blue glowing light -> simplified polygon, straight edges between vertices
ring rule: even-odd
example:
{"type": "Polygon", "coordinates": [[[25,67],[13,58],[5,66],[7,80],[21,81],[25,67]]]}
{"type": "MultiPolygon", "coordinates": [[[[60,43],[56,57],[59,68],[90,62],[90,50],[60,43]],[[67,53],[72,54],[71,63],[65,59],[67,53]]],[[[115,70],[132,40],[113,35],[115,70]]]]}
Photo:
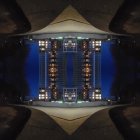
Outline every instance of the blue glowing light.
{"type": "Polygon", "coordinates": [[[26,59],[25,67],[25,71],[26,79],[28,84],[29,90],[29,96],[34,97],[38,97],[38,93],[39,77],[39,58],[38,43],[36,42],[27,42],[27,46],[29,50],[28,55],[26,59]]]}
{"type": "Polygon", "coordinates": [[[113,82],[115,74],[115,64],[114,59],[111,52],[111,47],[113,47],[115,46],[112,46],[112,42],[110,41],[105,41],[107,42],[102,42],[101,60],[101,81],[102,97],[105,98],[109,98],[111,95],[111,89],[113,82]]]}
{"type": "Polygon", "coordinates": [[[73,85],[73,53],[68,53],[67,56],[67,85],[68,87],[72,87],[73,85]]]}

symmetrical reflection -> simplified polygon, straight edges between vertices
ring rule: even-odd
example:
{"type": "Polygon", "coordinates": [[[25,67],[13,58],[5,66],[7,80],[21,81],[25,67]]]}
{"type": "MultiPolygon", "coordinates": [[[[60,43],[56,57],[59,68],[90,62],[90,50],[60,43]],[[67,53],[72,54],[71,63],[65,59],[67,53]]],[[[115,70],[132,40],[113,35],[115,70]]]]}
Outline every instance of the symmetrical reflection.
{"type": "Polygon", "coordinates": [[[57,101],[72,102],[76,102],[79,100],[89,101],[96,100],[101,100],[101,81],[100,76],[101,72],[100,61],[101,46],[101,42],[100,40],[90,39],[82,39],[78,40],[77,38],[64,38],[60,40],[48,38],[49,39],[40,40],[38,41],[39,45],[39,67],[40,71],[39,78],[39,84],[40,88],[39,93],[39,99],[42,100],[50,101],[54,100],[57,101]]]}

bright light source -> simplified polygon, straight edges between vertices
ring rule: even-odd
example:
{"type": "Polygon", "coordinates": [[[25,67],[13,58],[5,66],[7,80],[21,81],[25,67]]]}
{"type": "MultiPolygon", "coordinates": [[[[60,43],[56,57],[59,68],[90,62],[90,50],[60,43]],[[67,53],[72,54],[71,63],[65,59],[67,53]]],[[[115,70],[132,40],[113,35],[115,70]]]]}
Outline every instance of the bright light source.
{"type": "Polygon", "coordinates": [[[72,97],[77,97],[74,95],[76,94],[72,95],[72,97]]]}
{"type": "Polygon", "coordinates": [[[82,37],[77,37],[77,39],[82,39],[82,37]]]}
{"type": "Polygon", "coordinates": [[[65,93],[64,97],[68,97],[67,93],[66,95],[65,93]]]}
{"type": "Polygon", "coordinates": [[[95,92],[100,92],[100,90],[99,89],[95,89],[95,92]]]}
{"type": "Polygon", "coordinates": [[[82,103],[82,101],[78,101],[77,103],[82,103]]]}
{"type": "Polygon", "coordinates": [[[40,47],[44,47],[45,48],[40,48],[40,50],[44,51],[46,47],[47,49],[48,47],[49,42],[44,40],[39,40],[38,43],[40,47]]]}
{"type": "Polygon", "coordinates": [[[40,92],[45,92],[45,89],[41,89],[40,92]]]}
{"type": "Polygon", "coordinates": [[[60,102],[60,104],[64,102],[62,101],[58,101],[59,104],[60,102]]]}
{"type": "Polygon", "coordinates": [[[41,51],[44,51],[46,49],[44,48],[40,48],[41,51]]]}
{"type": "Polygon", "coordinates": [[[96,52],[97,51],[101,50],[99,48],[95,48],[96,52]]]}
{"type": "Polygon", "coordinates": [[[63,39],[63,37],[58,37],[58,39],[63,39]]]}
{"type": "Polygon", "coordinates": [[[44,99],[45,99],[45,95],[43,94],[39,94],[39,100],[44,99]]]}
{"type": "Polygon", "coordinates": [[[99,46],[97,47],[101,46],[101,41],[100,40],[96,41],[92,41],[92,48],[95,48],[96,51],[96,48],[95,47],[99,46]]]}

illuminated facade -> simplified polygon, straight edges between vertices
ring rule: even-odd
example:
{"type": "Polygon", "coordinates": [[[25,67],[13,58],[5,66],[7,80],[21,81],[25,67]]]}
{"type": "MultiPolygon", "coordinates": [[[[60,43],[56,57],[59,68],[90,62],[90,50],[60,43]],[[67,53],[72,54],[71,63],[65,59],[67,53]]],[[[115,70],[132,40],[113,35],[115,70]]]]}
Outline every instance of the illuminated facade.
{"type": "Polygon", "coordinates": [[[50,38],[46,39],[38,40],[39,48],[39,100],[52,101],[61,101],[59,100],[66,102],[77,102],[77,100],[90,101],[100,100],[102,99],[101,94],[101,40],[89,39],[66,38],[60,39],[53,39],[50,38]]]}

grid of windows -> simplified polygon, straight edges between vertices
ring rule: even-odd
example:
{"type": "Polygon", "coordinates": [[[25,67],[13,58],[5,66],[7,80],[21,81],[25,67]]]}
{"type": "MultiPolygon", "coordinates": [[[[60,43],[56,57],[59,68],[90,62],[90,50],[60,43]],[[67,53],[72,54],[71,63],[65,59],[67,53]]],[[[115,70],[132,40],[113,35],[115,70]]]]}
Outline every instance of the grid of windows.
{"type": "Polygon", "coordinates": [[[93,39],[87,40],[80,40],[82,45],[75,39],[65,39],[61,40],[61,45],[58,45],[58,40],[50,40],[52,39],[40,40],[38,41],[39,47],[39,51],[40,55],[39,59],[40,71],[39,77],[40,79],[39,83],[40,87],[39,94],[39,99],[42,100],[47,100],[51,98],[53,100],[57,100],[62,99],[65,101],[67,100],[72,101],[76,101],[77,97],[81,94],[82,96],[82,100],[89,100],[89,98],[93,100],[101,100],[101,80],[100,76],[101,72],[100,60],[101,54],[101,41],[99,40],[91,40],[93,39]],[[66,60],[67,57],[61,57],[69,54],[66,53],[71,53],[73,52],[77,52],[72,55],[72,59],[74,59],[73,63],[73,67],[74,67],[72,76],[75,78],[73,78],[67,79],[65,72],[69,67],[65,64],[66,60]],[[76,93],[75,91],[71,92],[64,92],[63,88],[65,87],[70,90],[70,87],[66,87],[64,81],[76,78],[76,80],[71,81],[73,85],[71,89],[75,89],[76,87],[76,93]],[[66,65],[68,67],[60,67],[61,63],[66,65]],[[89,91],[93,91],[92,95],[89,96],[89,91]],[[77,80],[79,82],[74,82],[77,80]],[[79,84],[80,82],[80,85],[76,85],[79,84]],[[48,93],[49,90],[49,95],[48,93]],[[60,96],[58,95],[61,94],[60,96]]]}

